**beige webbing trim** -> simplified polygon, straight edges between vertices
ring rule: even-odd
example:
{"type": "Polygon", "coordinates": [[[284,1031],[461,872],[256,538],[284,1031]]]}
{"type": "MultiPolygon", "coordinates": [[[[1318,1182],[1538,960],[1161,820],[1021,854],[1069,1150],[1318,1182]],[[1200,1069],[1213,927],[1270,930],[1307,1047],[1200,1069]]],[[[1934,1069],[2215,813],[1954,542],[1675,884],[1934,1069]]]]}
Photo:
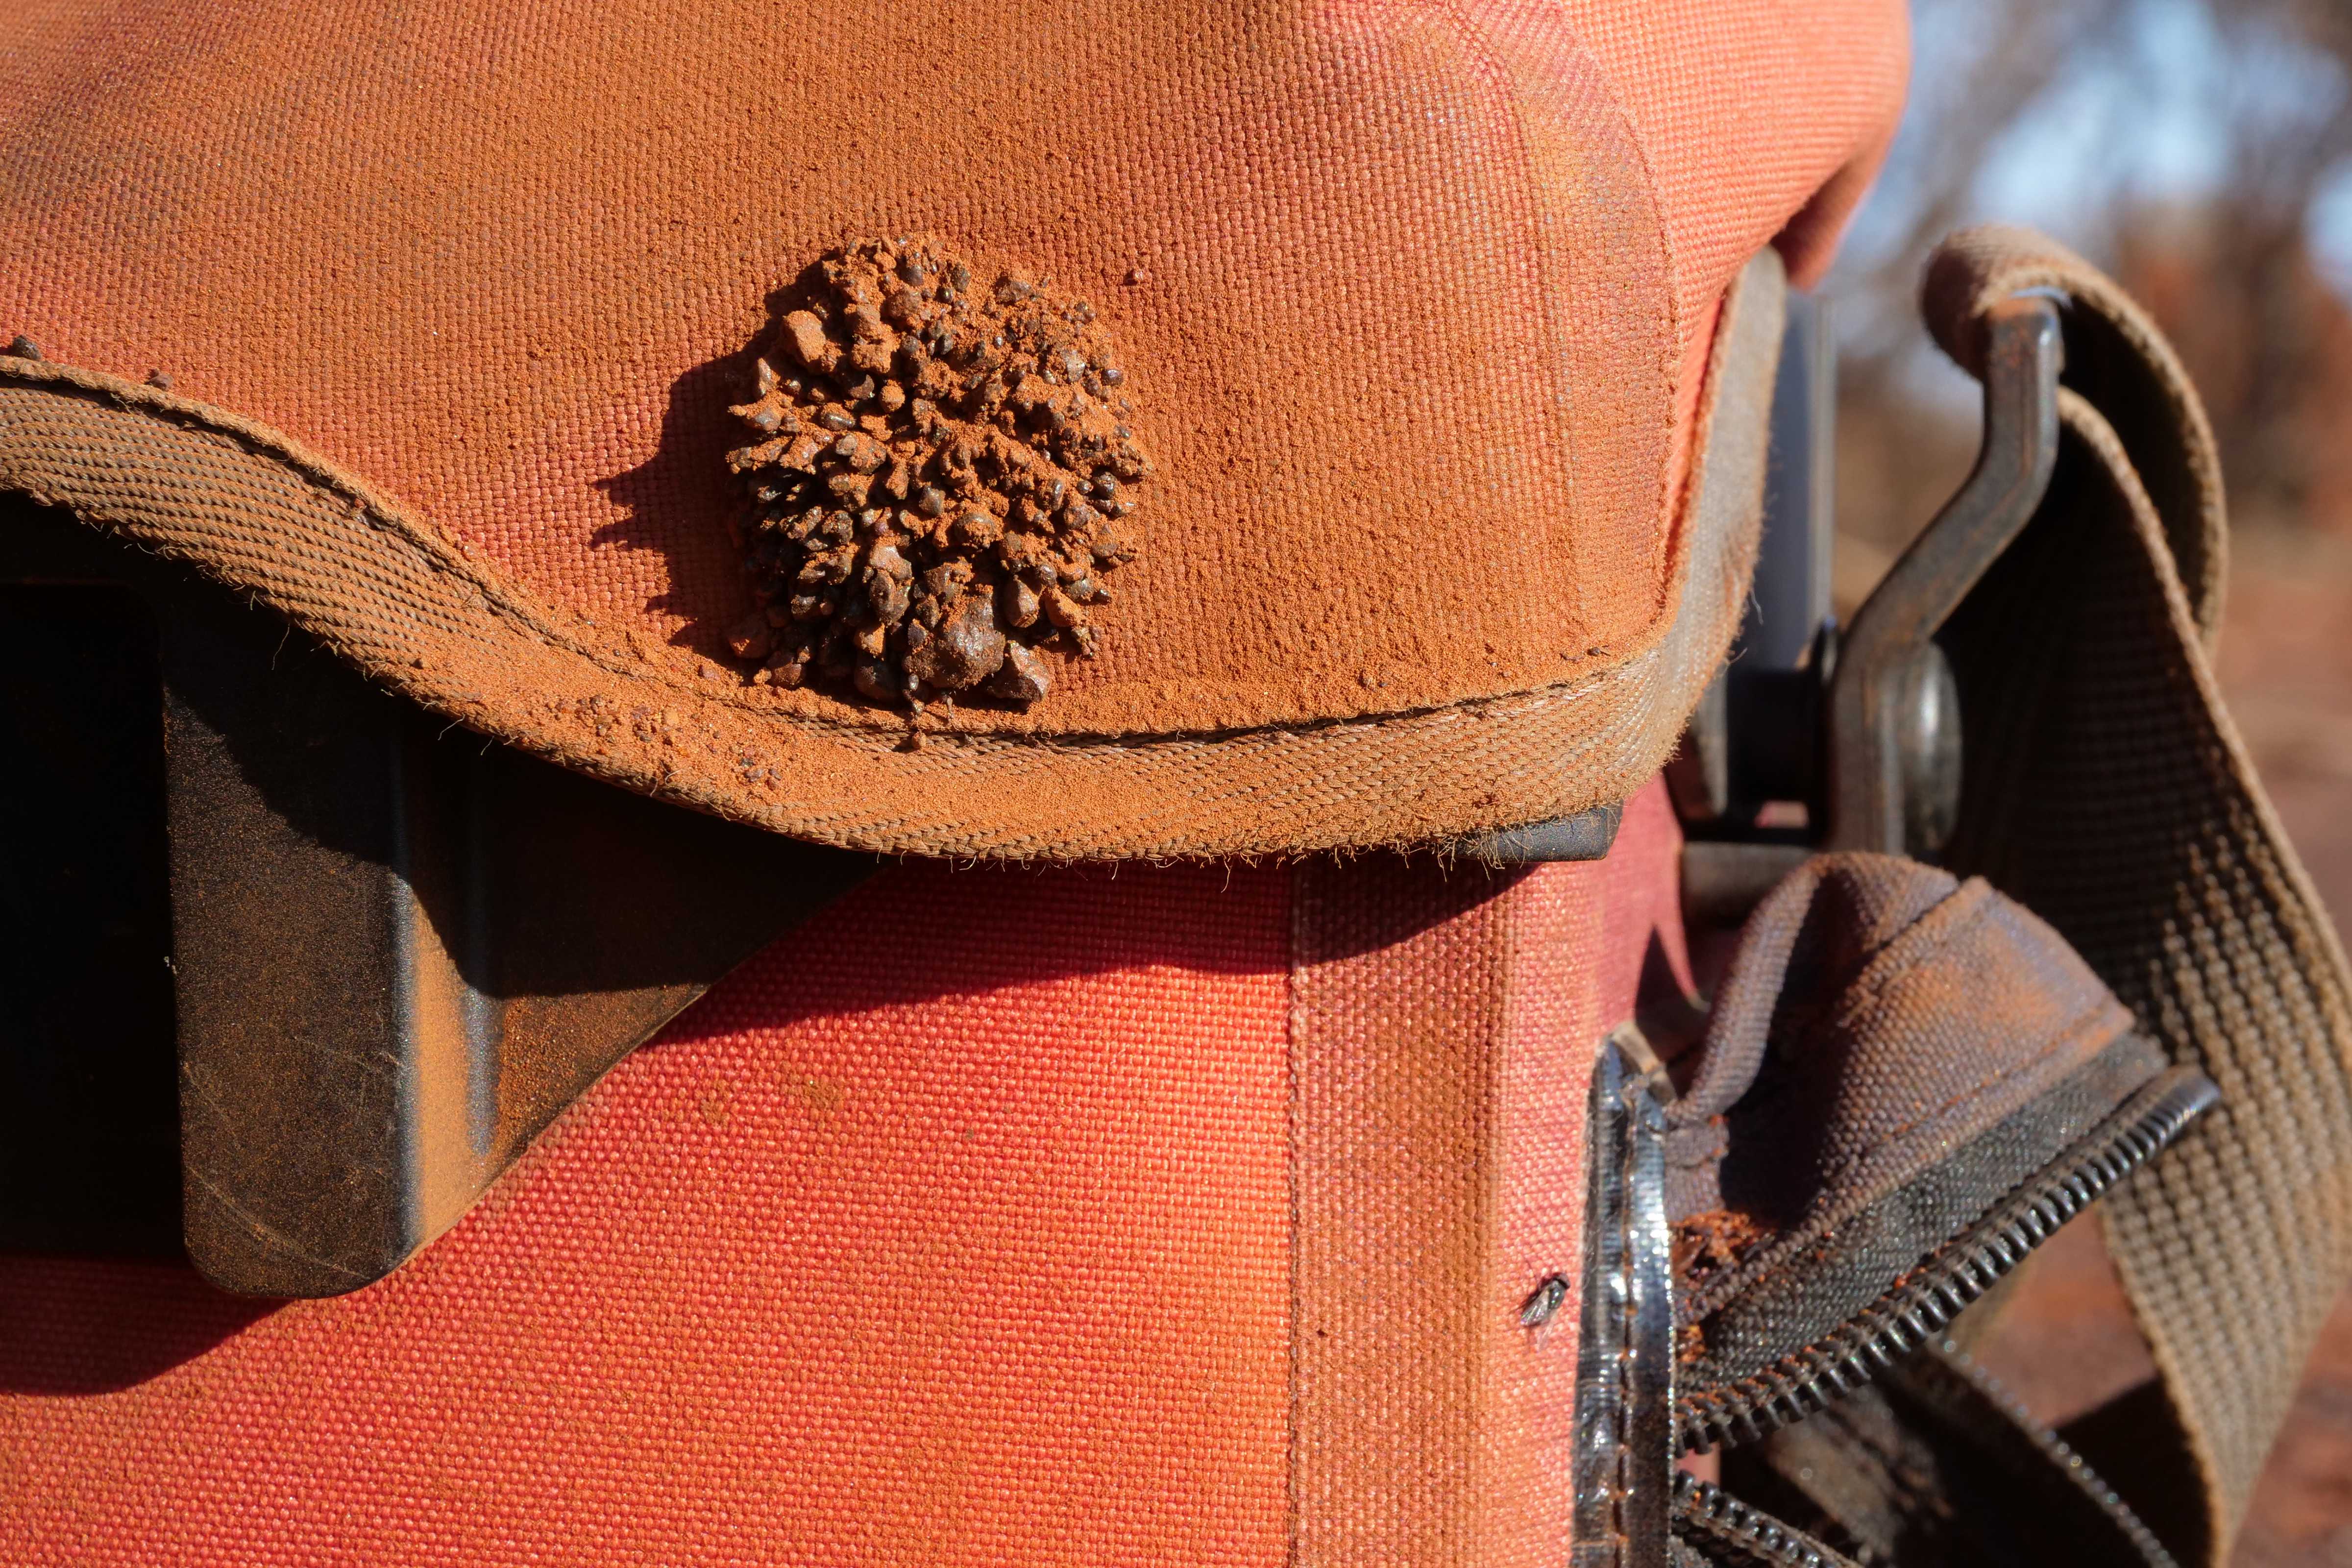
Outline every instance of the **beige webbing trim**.
{"type": "Polygon", "coordinates": [[[902,715],[806,711],[807,695],[742,685],[740,677],[537,601],[468,556],[438,529],[282,436],[222,411],[109,376],[0,356],[0,489],[19,491],[175,558],[275,607],[379,683],[522,750],[640,792],[811,840],[876,851],[1020,858],[1234,856],[1425,842],[1547,819],[1623,799],[1659,768],[1736,630],[1757,543],[1769,405],[1782,314],[1782,268],[1769,250],[1751,262],[1726,300],[1697,437],[1701,457],[1680,527],[1677,607],[1656,643],[1578,682],[1475,702],[1286,728],[1116,735],[980,733],[932,717],[915,733],[902,715]]]}
{"type": "MultiPolygon", "coordinates": [[[[1483,1301],[1492,1225],[1488,1187],[1496,1163],[1506,982],[1521,900],[1498,889],[1502,874],[1466,868],[1448,880],[1429,866],[1363,858],[1303,865],[1294,883],[1295,966],[1290,1039],[1293,1246],[1290,1562],[1294,1568],[1344,1568],[1372,1563],[1460,1568],[1483,1561],[1475,1544],[1499,1499],[1471,1480],[1480,1465],[1483,1301]]],[[[1573,1377],[1571,1337],[1551,1348],[1573,1377]]],[[[1575,1055],[1564,1040],[1554,1058],[1575,1055]]]]}
{"type": "Polygon", "coordinates": [[[1965,362],[1977,312],[2021,286],[2054,287],[2070,297],[2062,454],[2050,493],[2023,536],[1986,578],[1945,634],[1962,691],[1969,781],[1952,868],[1981,872],[2058,928],[2177,1060],[2200,1067],[2224,1097],[2168,1156],[2108,1200],[2106,1234],[2206,1485],[2210,1541],[2176,1543],[2190,1560],[2223,1558],[2322,1321],[2352,1268],[2352,1008],[2344,955],[2227,716],[2208,654],[2221,579],[2221,500],[2210,437],[2185,377],[2144,318],[2089,266],[2041,238],[2003,229],[1958,237],[1931,267],[1927,301],[1937,336],[1965,362]]]}

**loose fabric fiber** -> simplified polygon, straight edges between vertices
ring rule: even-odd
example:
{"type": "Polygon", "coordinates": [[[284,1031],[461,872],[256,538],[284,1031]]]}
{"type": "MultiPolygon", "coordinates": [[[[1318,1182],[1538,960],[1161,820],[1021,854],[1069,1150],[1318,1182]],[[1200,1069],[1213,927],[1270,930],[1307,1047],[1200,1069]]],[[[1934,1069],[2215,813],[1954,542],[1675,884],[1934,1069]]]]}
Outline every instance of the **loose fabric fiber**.
{"type": "Polygon", "coordinates": [[[1075,0],[942,16],[868,0],[832,6],[451,4],[420,14],[262,0],[198,8],[125,1],[15,7],[0,32],[0,332],[26,332],[61,372],[0,359],[0,479],[259,592],[387,682],[477,727],[622,783],[811,837],[875,848],[1028,857],[1252,852],[1444,838],[1621,800],[1654,770],[1734,628],[1707,584],[1738,566],[1759,494],[1748,473],[1706,474],[1717,426],[1760,429],[1769,366],[1722,356],[1732,279],[1778,235],[1799,278],[1815,271],[1895,119],[1906,61],[1896,0],[1401,3],[1075,0]],[[1158,463],[1093,660],[1068,660],[1033,709],[934,706],[920,720],[821,691],[748,685],[721,646],[751,603],[725,526],[737,501],[723,460],[774,293],[845,237],[919,232],[1093,300],[1127,370],[1137,436],[1158,463]],[[1415,807],[1381,802],[1374,781],[1403,775],[1415,807]],[[1542,730],[1520,750],[1471,737],[1542,730]]]}
{"type": "Polygon", "coordinates": [[[1577,1279],[1582,1089],[1603,1030],[1629,1011],[1645,964],[1679,966],[1673,814],[1656,788],[1636,797],[1612,859],[1510,875],[1374,856],[1283,868],[895,869],[759,957],[592,1090],[460,1225],[382,1283],[344,1298],[276,1305],[224,1298],[179,1269],[60,1260],[0,1259],[0,1558],[97,1565],[814,1563],[1496,1565],[1549,1563],[1568,1513],[1575,1308],[1528,1331],[1517,1308],[1548,1275],[1577,1279]]]}

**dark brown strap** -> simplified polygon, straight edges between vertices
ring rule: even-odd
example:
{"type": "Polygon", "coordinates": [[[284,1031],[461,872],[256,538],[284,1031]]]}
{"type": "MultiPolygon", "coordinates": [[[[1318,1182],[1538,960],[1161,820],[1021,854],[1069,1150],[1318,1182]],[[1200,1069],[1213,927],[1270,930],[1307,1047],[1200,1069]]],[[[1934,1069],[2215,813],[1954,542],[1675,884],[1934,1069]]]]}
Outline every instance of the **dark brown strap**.
{"type": "Polygon", "coordinates": [[[2210,662],[2226,562],[2221,479],[2210,430],[2181,368],[2151,323],[2106,278],[2052,242],[2014,230],[1975,229],[1948,241],[1928,269],[1924,305],[1937,339],[1966,366],[1979,354],[1981,315],[1994,301],[2026,289],[2050,289],[2068,300],[2063,448],[2051,490],[2024,534],[1981,583],[1943,635],[1962,693],[1968,780],[1949,866],[1983,876],[2056,926],[2176,1060],[2198,1066],[2220,1085],[2224,1100],[2173,1155],[2109,1201],[2108,1231],[2123,1279],[2167,1384],[2206,1494],[2206,1539],[2172,1543],[2186,1562],[2219,1562],[2238,1522],[2315,1338],[2352,1263],[2352,1016],[2343,954],[2225,712],[2210,662]]]}
{"type": "Polygon", "coordinates": [[[1726,1484],[1792,1526],[1868,1563],[1894,1563],[1904,1568],[1973,1568],[1989,1563],[2033,1568],[2175,1568],[2175,1560],[2143,1521],[2059,1436],[2039,1426],[1949,1341],[1921,1351],[1811,1419],[1725,1456],[1726,1484]]]}

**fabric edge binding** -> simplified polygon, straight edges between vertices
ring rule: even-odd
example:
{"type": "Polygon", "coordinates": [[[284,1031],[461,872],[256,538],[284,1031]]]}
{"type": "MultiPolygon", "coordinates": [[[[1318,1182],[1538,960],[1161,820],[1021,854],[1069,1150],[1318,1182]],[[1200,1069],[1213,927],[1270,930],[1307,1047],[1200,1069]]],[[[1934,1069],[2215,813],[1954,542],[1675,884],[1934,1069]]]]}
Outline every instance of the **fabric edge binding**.
{"type": "Polygon", "coordinates": [[[1759,541],[1770,398],[1784,314],[1784,270],[1769,247],[1748,263],[1727,293],[1706,373],[1666,625],[1655,642],[1610,668],[1562,686],[1397,714],[1217,733],[1062,738],[885,730],[761,710],[697,674],[701,662],[545,605],[508,584],[445,534],[293,441],[237,416],[112,376],[0,356],[0,485],[173,558],[274,608],[377,683],[518,750],[644,795],[806,840],[879,853],[1048,860],[1280,856],[1342,848],[1404,847],[1556,818],[1624,799],[1659,769],[1737,630],[1759,541]]]}

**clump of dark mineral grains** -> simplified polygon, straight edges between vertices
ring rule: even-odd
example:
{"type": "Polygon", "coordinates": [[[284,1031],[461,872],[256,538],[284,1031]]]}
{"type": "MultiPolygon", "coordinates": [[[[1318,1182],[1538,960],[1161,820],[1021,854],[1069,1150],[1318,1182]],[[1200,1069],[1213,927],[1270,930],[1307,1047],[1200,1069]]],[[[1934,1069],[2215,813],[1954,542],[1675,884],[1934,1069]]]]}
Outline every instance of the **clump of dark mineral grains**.
{"type": "Polygon", "coordinates": [[[1024,705],[1045,696],[1053,677],[1043,649],[1092,657],[1097,642],[1088,610],[1110,599],[1106,576],[1133,555],[1129,519],[1150,468],[1131,434],[1124,376],[1087,302],[1057,297],[1047,285],[1009,272],[988,280],[930,237],[856,241],[824,258],[816,299],[784,314],[756,368],[752,399],[734,409],[755,437],[727,458],[746,486],[749,506],[735,527],[760,611],[730,632],[730,647],[762,683],[845,688],[876,702],[913,706],[963,692],[1024,705]]]}

